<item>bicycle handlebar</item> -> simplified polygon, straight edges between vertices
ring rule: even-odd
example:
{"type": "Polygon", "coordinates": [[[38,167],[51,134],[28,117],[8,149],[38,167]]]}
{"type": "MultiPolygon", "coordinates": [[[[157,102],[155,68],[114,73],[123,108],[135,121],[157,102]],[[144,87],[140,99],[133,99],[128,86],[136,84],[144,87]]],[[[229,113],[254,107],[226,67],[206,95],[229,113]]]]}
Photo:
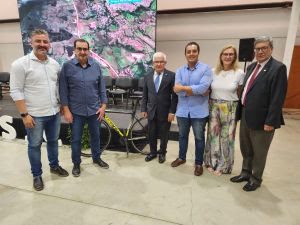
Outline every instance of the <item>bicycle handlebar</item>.
{"type": "Polygon", "coordinates": [[[113,113],[128,114],[133,114],[134,113],[133,110],[127,110],[129,111],[121,110],[112,109],[108,109],[104,111],[107,113],[113,113]]]}

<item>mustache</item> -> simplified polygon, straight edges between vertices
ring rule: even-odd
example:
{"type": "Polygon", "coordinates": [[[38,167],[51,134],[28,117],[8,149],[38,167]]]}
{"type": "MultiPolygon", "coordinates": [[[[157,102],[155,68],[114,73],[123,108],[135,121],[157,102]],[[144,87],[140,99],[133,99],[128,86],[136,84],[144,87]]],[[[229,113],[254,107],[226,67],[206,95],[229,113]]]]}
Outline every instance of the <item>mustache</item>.
{"type": "Polygon", "coordinates": [[[37,47],[37,49],[49,50],[46,48],[46,47],[37,47]]]}

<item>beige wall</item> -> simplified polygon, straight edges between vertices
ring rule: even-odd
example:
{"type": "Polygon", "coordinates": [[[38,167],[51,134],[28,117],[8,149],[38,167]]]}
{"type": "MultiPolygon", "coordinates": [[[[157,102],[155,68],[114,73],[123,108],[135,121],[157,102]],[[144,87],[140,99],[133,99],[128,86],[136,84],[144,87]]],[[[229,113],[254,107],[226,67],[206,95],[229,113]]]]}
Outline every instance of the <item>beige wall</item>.
{"type": "MultiPolygon", "coordinates": [[[[18,0],[5,0],[5,3],[6,4],[2,4],[2,6],[0,8],[0,20],[15,19],[19,18],[18,12],[17,1],[18,0]]],[[[3,3],[4,1],[4,0],[2,2],[3,3]]]]}
{"type": "Polygon", "coordinates": [[[19,23],[9,23],[1,24],[0,22],[0,71],[9,71],[10,65],[13,61],[15,59],[23,55],[23,49],[21,36],[20,25],[19,23]]]}
{"type": "MultiPolygon", "coordinates": [[[[212,66],[215,65],[219,51],[225,44],[233,44],[238,47],[240,38],[249,38],[261,35],[269,35],[273,37],[274,41],[274,56],[281,61],[283,58],[289,20],[291,9],[284,8],[277,8],[275,9],[245,10],[203,13],[184,14],[174,15],[159,15],[157,23],[157,50],[165,52],[168,54],[169,68],[174,70],[184,63],[185,60],[183,50],[186,43],[191,40],[196,41],[200,44],[201,50],[200,59],[212,66]]],[[[300,43],[300,28],[298,28],[298,35],[297,43],[300,43]]]]}

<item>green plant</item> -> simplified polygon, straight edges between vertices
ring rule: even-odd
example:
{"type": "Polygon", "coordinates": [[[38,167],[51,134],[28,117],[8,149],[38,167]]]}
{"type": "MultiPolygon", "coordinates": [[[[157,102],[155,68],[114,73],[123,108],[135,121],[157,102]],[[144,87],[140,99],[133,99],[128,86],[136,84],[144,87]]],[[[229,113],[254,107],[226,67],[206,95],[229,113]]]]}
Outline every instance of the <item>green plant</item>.
{"type": "MultiPolygon", "coordinates": [[[[89,133],[88,126],[89,125],[85,124],[83,130],[82,138],[81,141],[82,149],[85,150],[89,149],[90,148],[89,133]]],[[[68,140],[72,141],[71,140],[71,131],[72,133],[70,126],[68,129],[68,134],[67,136],[68,140]]]]}
{"type": "Polygon", "coordinates": [[[84,126],[82,138],[81,142],[82,146],[82,149],[85,150],[90,148],[89,133],[88,126],[86,123],[84,126]]]}

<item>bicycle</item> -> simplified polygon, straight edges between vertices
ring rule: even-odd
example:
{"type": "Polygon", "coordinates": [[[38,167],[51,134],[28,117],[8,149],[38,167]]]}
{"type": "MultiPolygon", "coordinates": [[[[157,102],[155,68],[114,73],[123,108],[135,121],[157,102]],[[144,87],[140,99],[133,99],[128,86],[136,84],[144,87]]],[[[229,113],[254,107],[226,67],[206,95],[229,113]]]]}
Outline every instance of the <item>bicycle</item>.
{"type": "MultiPolygon", "coordinates": [[[[146,154],[150,153],[150,149],[148,141],[148,120],[144,118],[140,118],[136,116],[137,106],[142,96],[133,96],[131,97],[136,98],[136,102],[132,111],[127,111],[111,110],[109,109],[104,112],[106,112],[104,117],[100,123],[99,129],[101,129],[100,132],[101,141],[100,142],[100,148],[102,152],[109,146],[111,140],[112,134],[112,130],[115,130],[118,135],[124,143],[126,148],[127,158],[130,150],[129,147],[129,142],[135,151],[142,154],[146,154]],[[125,128],[122,133],[121,129],[112,121],[112,119],[106,113],[113,113],[126,114],[131,115],[131,119],[126,130],[125,128]]],[[[91,157],[91,153],[88,153],[81,151],[81,155],[87,157],[91,157]]]]}

